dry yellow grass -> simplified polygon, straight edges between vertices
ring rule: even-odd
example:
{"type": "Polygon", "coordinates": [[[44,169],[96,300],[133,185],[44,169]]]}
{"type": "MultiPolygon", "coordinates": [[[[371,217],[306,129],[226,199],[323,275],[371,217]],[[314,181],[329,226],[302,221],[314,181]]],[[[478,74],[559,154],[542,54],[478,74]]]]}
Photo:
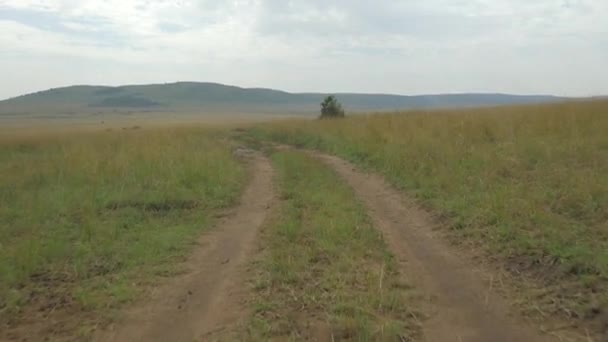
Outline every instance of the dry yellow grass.
{"type": "Polygon", "coordinates": [[[50,117],[42,118],[0,117],[0,143],[18,140],[37,140],[67,134],[73,135],[78,134],[82,135],[104,131],[114,131],[129,130],[135,127],[157,130],[193,127],[202,127],[227,128],[280,119],[284,119],[289,116],[270,114],[257,114],[235,113],[230,112],[218,113],[183,112],[183,113],[164,112],[142,113],[135,112],[128,114],[112,114],[55,118],[50,117]]]}

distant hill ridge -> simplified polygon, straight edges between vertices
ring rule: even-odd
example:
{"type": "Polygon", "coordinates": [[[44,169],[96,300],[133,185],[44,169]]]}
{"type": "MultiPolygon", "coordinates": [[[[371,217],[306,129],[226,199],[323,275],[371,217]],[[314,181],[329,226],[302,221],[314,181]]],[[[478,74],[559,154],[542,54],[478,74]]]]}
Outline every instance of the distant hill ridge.
{"type": "MultiPolygon", "coordinates": [[[[320,93],[290,93],[277,90],[261,88],[244,88],[214,83],[188,82],[179,82],[166,84],[132,85],[114,87],[106,86],[74,86],[52,89],[0,101],[0,114],[27,112],[82,110],[106,111],[111,110],[168,111],[206,110],[266,112],[310,112],[318,110],[320,101],[328,94],[320,93]]],[[[405,96],[405,95],[337,93],[339,99],[349,111],[379,111],[424,108],[486,106],[497,105],[536,103],[558,101],[565,98],[543,95],[518,95],[483,93],[448,94],[405,96]]]]}

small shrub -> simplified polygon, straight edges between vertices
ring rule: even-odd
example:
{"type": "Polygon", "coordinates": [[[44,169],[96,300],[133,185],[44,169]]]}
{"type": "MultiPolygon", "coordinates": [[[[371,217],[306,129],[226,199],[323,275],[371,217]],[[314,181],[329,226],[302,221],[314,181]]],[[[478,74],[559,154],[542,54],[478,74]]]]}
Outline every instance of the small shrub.
{"type": "Polygon", "coordinates": [[[331,95],[327,96],[321,104],[321,114],[320,119],[332,118],[342,118],[346,116],[341,104],[338,101],[335,96],[331,95]]]}

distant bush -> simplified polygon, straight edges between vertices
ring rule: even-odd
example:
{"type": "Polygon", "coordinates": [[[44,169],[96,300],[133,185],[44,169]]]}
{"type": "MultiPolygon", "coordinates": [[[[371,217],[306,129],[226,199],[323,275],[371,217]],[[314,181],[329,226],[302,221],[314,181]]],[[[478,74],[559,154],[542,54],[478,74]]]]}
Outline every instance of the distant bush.
{"type": "Polygon", "coordinates": [[[327,96],[321,104],[321,114],[320,119],[332,118],[342,118],[346,115],[341,105],[338,101],[335,96],[331,95],[327,96]]]}

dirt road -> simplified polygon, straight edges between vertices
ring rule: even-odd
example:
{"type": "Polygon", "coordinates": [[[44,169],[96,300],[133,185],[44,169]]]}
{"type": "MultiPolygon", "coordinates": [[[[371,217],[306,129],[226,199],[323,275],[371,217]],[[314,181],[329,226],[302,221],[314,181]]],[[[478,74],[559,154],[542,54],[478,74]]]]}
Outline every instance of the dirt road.
{"type": "Polygon", "coordinates": [[[375,227],[381,231],[389,247],[398,259],[401,271],[414,286],[431,297],[431,306],[432,316],[423,326],[426,341],[431,342],[529,342],[554,341],[554,339],[541,334],[511,313],[508,305],[500,296],[491,294],[491,286],[483,282],[481,277],[473,272],[474,267],[453,252],[453,248],[434,235],[433,228],[433,221],[427,213],[417,207],[413,202],[405,200],[403,195],[386,184],[382,177],[357,171],[354,166],[336,157],[312,153],[334,169],[351,185],[368,210],[375,227]]]}
{"type": "Polygon", "coordinates": [[[265,219],[274,197],[272,180],[273,172],[269,161],[261,155],[254,154],[250,157],[253,175],[251,181],[244,193],[240,203],[212,232],[202,237],[200,246],[187,263],[189,271],[185,275],[179,276],[157,289],[146,303],[130,311],[123,323],[100,334],[95,340],[102,341],[127,342],[144,341],[148,342],[161,341],[208,341],[210,335],[226,326],[236,324],[246,311],[242,308],[243,290],[245,281],[243,269],[244,263],[252,252],[257,231],[265,219]]]}
{"type": "MultiPolygon", "coordinates": [[[[386,183],[381,176],[359,172],[353,165],[336,157],[310,152],[331,167],[353,187],[357,196],[365,205],[375,227],[381,231],[385,240],[398,261],[402,272],[412,285],[428,296],[431,318],[423,323],[424,340],[430,342],[542,342],[559,340],[542,334],[511,311],[510,307],[502,297],[493,293],[491,288],[475,270],[473,264],[461,257],[433,231],[434,222],[428,214],[386,183]]],[[[173,280],[156,291],[148,303],[131,311],[124,323],[97,337],[100,341],[212,341],[215,333],[233,329],[246,312],[242,305],[247,293],[243,292],[246,274],[242,268],[253,251],[256,232],[265,219],[274,199],[272,167],[266,158],[256,154],[253,158],[253,178],[238,207],[210,234],[202,237],[201,246],[188,263],[191,272],[173,280]]]]}

